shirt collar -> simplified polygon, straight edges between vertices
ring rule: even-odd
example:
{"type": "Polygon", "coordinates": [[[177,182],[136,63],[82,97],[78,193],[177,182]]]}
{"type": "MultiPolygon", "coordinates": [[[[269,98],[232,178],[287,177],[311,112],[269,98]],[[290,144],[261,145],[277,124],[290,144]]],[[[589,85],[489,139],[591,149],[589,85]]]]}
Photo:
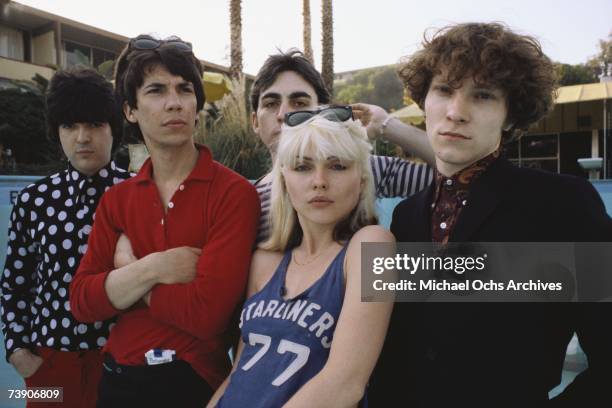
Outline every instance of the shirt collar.
{"type": "Polygon", "coordinates": [[[497,160],[500,155],[500,149],[498,148],[497,150],[456,173],[449,177],[447,177],[440,173],[436,169],[435,182],[436,191],[439,192],[442,185],[449,187],[457,191],[467,191],[479,176],[483,174],[493,162],[497,160]]]}
{"type": "Polygon", "coordinates": [[[70,184],[75,186],[79,185],[83,182],[88,181],[92,183],[96,183],[108,179],[112,180],[113,175],[118,171],[114,161],[110,161],[107,165],[100,169],[98,172],[91,176],[87,176],[79,171],[69,162],[66,171],[66,176],[65,180],[70,184]]]}
{"type": "MultiPolygon", "coordinates": [[[[184,181],[197,180],[204,181],[211,180],[213,176],[213,164],[212,155],[208,147],[202,145],[196,144],[199,154],[196,164],[188,176],[184,181]]],[[[150,157],[145,161],[140,170],[134,178],[137,183],[149,182],[153,182],[153,168],[150,157]]]]}

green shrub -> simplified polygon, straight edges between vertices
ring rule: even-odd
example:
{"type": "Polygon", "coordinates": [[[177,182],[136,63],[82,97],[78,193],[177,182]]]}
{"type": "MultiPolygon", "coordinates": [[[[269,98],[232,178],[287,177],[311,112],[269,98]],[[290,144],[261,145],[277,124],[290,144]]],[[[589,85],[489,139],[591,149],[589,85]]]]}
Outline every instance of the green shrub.
{"type": "Polygon", "coordinates": [[[213,105],[208,107],[200,116],[200,122],[195,137],[196,141],[206,145],[212,150],[214,159],[245,177],[252,180],[261,177],[271,168],[270,158],[266,147],[254,133],[251,126],[246,94],[244,76],[239,79],[232,80],[233,90],[213,105]]]}

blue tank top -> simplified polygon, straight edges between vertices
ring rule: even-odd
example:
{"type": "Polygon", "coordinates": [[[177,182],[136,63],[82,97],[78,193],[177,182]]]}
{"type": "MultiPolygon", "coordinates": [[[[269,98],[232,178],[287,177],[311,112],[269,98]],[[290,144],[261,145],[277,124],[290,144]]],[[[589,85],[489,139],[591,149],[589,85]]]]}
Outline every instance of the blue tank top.
{"type": "Polygon", "coordinates": [[[245,345],[237,367],[224,394],[217,404],[218,408],[269,408],[280,407],[288,401],[299,389],[322,369],[328,358],[334,332],[344,299],[344,281],[343,268],[346,245],[339,252],[322,276],[310,287],[292,299],[283,299],[286,273],[293,251],[287,251],[273,276],[260,292],[256,293],[246,301],[241,314],[240,323],[242,339],[245,345]]]}

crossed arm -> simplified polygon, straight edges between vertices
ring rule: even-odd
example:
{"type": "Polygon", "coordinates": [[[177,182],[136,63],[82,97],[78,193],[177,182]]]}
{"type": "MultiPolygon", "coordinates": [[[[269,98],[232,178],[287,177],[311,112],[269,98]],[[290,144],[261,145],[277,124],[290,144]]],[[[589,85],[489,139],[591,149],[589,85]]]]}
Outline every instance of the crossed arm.
{"type": "Polygon", "coordinates": [[[71,284],[71,300],[72,313],[77,319],[85,322],[107,319],[135,305],[142,299],[149,307],[151,317],[161,322],[174,326],[195,336],[204,339],[216,336],[224,331],[237,302],[244,292],[248,268],[259,212],[258,197],[254,188],[246,183],[230,186],[216,207],[220,210],[214,214],[214,221],[206,230],[208,238],[202,251],[195,248],[181,247],[148,254],[137,260],[133,256],[121,257],[120,253],[116,254],[117,243],[121,243],[121,229],[114,225],[106,200],[112,200],[104,195],[96,212],[96,219],[89,241],[89,247],[71,284]]]}
{"type": "Polygon", "coordinates": [[[198,248],[186,247],[173,248],[166,251],[153,253],[138,260],[135,256],[127,235],[122,234],[117,241],[114,257],[114,263],[115,269],[109,273],[104,286],[108,297],[111,303],[116,309],[123,310],[128,308],[141,299],[148,305],[150,304],[150,292],[154,285],[161,284],[189,283],[196,277],[196,264],[202,251],[198,248]]]}

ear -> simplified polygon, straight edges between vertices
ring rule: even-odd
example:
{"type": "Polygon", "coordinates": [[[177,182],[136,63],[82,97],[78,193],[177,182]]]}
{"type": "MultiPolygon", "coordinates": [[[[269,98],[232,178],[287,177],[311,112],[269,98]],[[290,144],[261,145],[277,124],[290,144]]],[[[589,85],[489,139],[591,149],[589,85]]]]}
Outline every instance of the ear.
{"type": "Polygon", "coordinates": [[[251,122],[253,130],[255,134],[259,135],[258,130],[259,132],[259,125],[256,112],[252,112],[251,115],[251,122]]]}
{"type": "Polygon", "coordinates": [[[134,114],[134,109],[128,105],[127,101],[123,103],[123,112],[126,119],[131,123],[137,123],[137,120],[134,114]]]}

